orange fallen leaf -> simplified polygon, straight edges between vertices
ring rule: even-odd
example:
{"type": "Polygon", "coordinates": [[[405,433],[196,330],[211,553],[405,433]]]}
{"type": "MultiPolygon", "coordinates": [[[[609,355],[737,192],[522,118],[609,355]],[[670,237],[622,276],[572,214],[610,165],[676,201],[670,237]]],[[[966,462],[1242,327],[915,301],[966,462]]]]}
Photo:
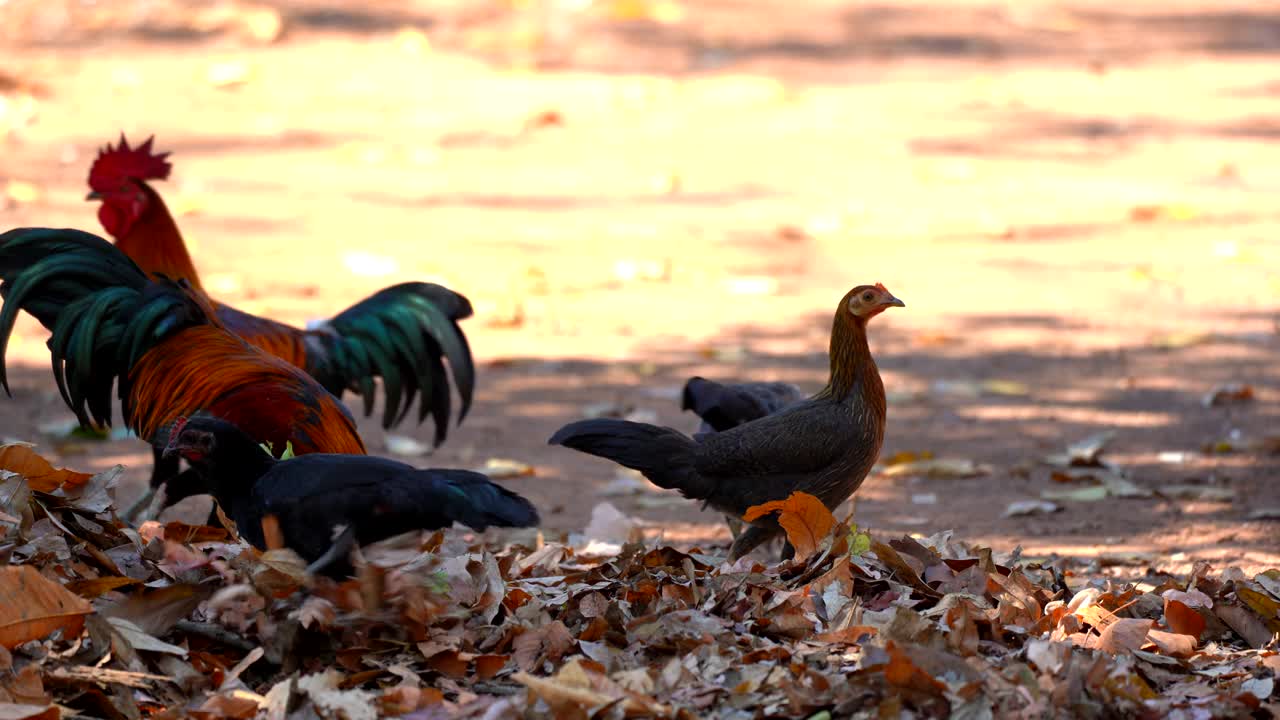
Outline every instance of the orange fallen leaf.
{"type": "Polygon", "coordinates": [[[1180,601],[1172,599],[1166,599],[1164,609],[1165,618],[1170,630],[1175,633],[1191,636],[1198,640],[1206,627],[1206,621],[1198,612],[1180,601]]]}
{"type": "Polygon", "coordinates": [[[286,547],[277,516],[271,514],[263,515],[261,522],[264,540],[268,550],[276,550],[286,547]]]}
{"type": "Polygon", "coordinates": [[[140,580],[119,576],[104,576],[96,578],[68,582],[64,587],[68,590],[88,600],[118,588],[130,585],[140,584],[140,580]]]}
{"type": "Polygon", "coordinates": [[[82,598],[72,593],[62,586],[42,576],[33,566],[7,566],[0,568],[0,646],[12,648],[30,640],[41,639],[60,629],[64,631],[64,637],[77,637],[83,627],[85,616],[93,612],[92,606],[82,598]]]}
{"type": "Polygon", "coordinates": [[[509,656],[507,655],[479,655],[474,658],[475,674],[480,680],[487,680],[494,677],[506,666],[509,656]]]}
{"type": "Polygon", "coordinates": [[[795,550],[797,559],[803,561],[815,553],[823,540],[830,534],[836,522],[830,510],[816,497],[807,493],[796,491],[784,500],[772,501],[751,507],[745,513],[743,519],[748,522],[752,522],[764,516],[775,512],[779,514],[778,520],[795,550]]]}
{"type": "Polygon", "coordinates": [[[88,473],[83,473],[60,468],[54,468],[50,462],[34,451],[31,445],[23,443],[13,443],[0,447],[0,470],[6,470],[25,477],[31,489],[40,492],[50,493],[65,485],[76,487],[84,484],[93,476],[88,473]]]}
{"type": "Polygon", "coordinates": [[[827,643],[857,645],[865,638],[869,638],[879,632],[876,627],[864,625],[855,625],[844,629],[825,632],[816,636],[815,640],[827,643]]]}

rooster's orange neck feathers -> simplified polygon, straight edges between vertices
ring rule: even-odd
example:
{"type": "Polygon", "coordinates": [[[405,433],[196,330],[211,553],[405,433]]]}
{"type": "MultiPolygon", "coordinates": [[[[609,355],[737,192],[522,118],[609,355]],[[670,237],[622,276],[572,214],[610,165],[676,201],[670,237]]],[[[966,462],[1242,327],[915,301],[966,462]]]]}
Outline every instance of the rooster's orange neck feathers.
{"type": "Polygon", "coordinates": [[[163,275],[172,279],[186,279],[195,290],[202,290],[198,275],[176,223],[159,194],[143,181],[134,181],[146,198],[146,202],[134,220],[121,235],[115,238],[116,245],[146,272],[152,275],[163,275]]]}

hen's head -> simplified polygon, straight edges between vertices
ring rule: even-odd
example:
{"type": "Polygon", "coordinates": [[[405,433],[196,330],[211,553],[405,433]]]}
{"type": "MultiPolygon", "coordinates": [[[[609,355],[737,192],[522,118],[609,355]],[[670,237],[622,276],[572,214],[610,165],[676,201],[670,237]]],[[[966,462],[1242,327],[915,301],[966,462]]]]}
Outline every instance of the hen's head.
{"type": "Polygon", "coordinates": [[[166,160],[168,153],[152,154],[153,137],[131,149],[122,133],[118,146],[108,145],[101,149],[90,170],[88,181],[91,191],[86,199],[102,201],[98,216],[105,230],[117,240],[124,236],[147,210],[151,201],[143,183],[147,180],[167,179],[172,165],[166,160]]]}
{"type": "Polygon", "coordinates": [[[173,423],[170,430],[168,443],[163,453],[167,456],[177,454],[195,465],[207,460],[214,451],[217,445],[216,435],[213,429],[203,427],[199,417],[192,422],[185,417],[177,417],[173,423]]]}
{"type": "Polygon", "coordinates": [[[891,307],[905,307],[905,303],[890,293],[882,284],[877,283],[873,285],[862,285],[854,288],[847,293],[841,304],[855,317],[865,321],[891,307]]]}

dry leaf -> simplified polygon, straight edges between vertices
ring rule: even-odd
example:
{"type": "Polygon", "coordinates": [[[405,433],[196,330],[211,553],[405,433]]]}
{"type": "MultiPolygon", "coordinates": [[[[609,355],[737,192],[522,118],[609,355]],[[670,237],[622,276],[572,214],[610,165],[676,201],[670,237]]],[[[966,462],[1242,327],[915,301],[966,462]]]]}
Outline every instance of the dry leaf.
{"type": "Polygon", "coordinates": [[[950,458],[935,458],[891,465],[883,470],[882,474],[889,477],[914,476],[938,479],[957,479],[975,477],[990,474],[991,467],[966,459],[950,458]]]}
{"type": "Polygon", "coordinates": [[[6,470],[25,477],[31,489],[38,492],[51,493],[63,486],[78,487],[86,483],[93,475],[62,469],[57,469],[35,451],[31,445],[24,443],[14,443],[0,446],[0,470],[6,470]]]}
{"type": "Polygon", "coordinates": [[[1190,636],[1198,640],[1205,629],[1206,621],[1198,612],[1178,600],[1165,597],[1164,612],[1166,623],[1173,632],[1190,636]]]}
{"type": "Polygon", "coordinates": [[[529,464],[514,460],[502,458],[488,458],[483,465],[475,470],[493,479],[509,479],[523,477],[530,477],[536,474],[535,468],[529,464]]]}
{"type": "Polygon", "coordinates": [[[1202,402],[1205,407],[1212,407],[1230,404],[1241,403],[1253,400],[1255,396],[1253,387],[1247,384],[1237,383],[1229,383],[1216,387],[1203,397],[1202,402]]]}
{"type": "Polygon", "coordinates": [[[77,637],[83,628],[85,616],[93,612],[92,606],[80,597],[42,576],[33,566],[0,566],[0,646],[12,648],[30,640],[45,638],[58,629],[67,638],[77,637]]]}
{"type": "Polygon", "coordinates": [[[1146,641],[1153,622],[1146,619],[1120,618],[1105,626],[1097,640],[1097,648],[1111,654],[1128,653],[1141,648],[1146,641]]]}
{"type": "Polygon", "coordinates": [[[418,457],[430,454],[435,448],[429,443],[422,442],[410,437],[396,434],[387,434],[384,438],[385,447],[392,454],[403,457],[418,457]]]}
{"type": "Polygon", "coordinates": [[[1166,632],[1154,629],[1150,629],[1146,639],[1162,654],[1174,657],[1187,658],[1194,654],[1197,643],[1196,638],[1190,635],[1166,632]]]}
{"type": "Polygon", "coordinates": [[[828,508],[814,496],[797,490],[784,500],[768,502],[748,508],[742,519],[750,523],[776,511],[779,515],[778,520],[795,550],[796,558],[801,561],[806,560],[819,549],[824,539],[830,534],[836,523],[834,517],[828,508]]]}
{"type": "Polygon", "coordinates": [[[1087,466],[1096,466],[1100,464],[1099,457],[1106,446],[1114,436],[1115,432],[1107,431],[1090,436],[1067,447],[1064,453],[1049,455],[1044,460],[1047,464],[1058,467],[1087,466]]]}
{"type": "Polygon", "coordinates": [[[1010,517],[1031,515],[1038,514],[1048,514],[1061,511],[1061,507],[1054,503],[1043,500],[1024,500],[1010,503],[1003,514],[1003,517],[1010,517]]]}
{"type": "Polygon", "coordinates": [[[0,702],[0,720],[59,720],[61,713],[56,705],[43,706],[25,705],[0,702]]]}

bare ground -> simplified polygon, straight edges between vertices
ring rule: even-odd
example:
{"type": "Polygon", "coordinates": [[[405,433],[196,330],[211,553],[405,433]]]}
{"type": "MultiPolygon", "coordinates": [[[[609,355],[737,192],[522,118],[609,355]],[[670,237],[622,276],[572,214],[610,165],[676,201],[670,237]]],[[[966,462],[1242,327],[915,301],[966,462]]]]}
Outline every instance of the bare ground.
{"type": "MultiPolygon", "coordinates": [[[[92,151],[121,130],[174,152],[175,177],[161,188],[176,211],[210,290],[226,301],[296,323],[327,315],[396,280],[436,279],[470,296],[478,314],[465,325],[481,367],[475,411],[425,463],[470,466],[498,456],[534,464],[537,475],[509,481],[541,506],[550,531],[582,530],[594,505],[606,499],[678,542],[726,538],[718,519],[691,506],[600,495],[616,471],[609,464],[544,444],[555,429],[602,402],[653,412],[662,423],[693,429],[674,397],[690,373],[721,379],[788,379],[814,390],[822,384],[830,313],[848,286],[881,281],[909,304],[875,321],[871,342],[892,397],[885,455],[927,452],[986,463],[992,472],[970,480],[872,476],[858,494],[857,521],[883,533],[954,531],[997,548],[1088,557],[1124,554],[1172,571],[1201,558],[1253,568],[1280,564],[1280,527],[1249,514],[1280,503],[1275,490],[1280,456],[1247,446],[1280,433],[1280,248],[1275,194],[1280,188],[1280,15],[1242,3],[1130,3],[1121,10],[1098,3],[806,3],[781,16],[772,3],[695,3],[655,23],[588,13],[488,10],[476,4],[324,3],[295,1],[260,4],[284,20],[285,36],[267,45],[196,19],[200,5],[118,3],[86,15],[73,4],[16,1],[0,6],[3,93],[0,227],[34,224],[98,230],[93,207],[81,200],[92,151]],[[1070,443],[1107,429],[1116,433],[1106,454],[1145,489],[1190,485],[1228,488],[1227,500],[1164,496],[1067,503],[1059,514],[1002,518],[1006,505],[1062,486],[1038,460],[1070,443]],[[1205,408],[1204,395],[1223,382],[1248,383],[1253,401],[1205,408]],[[1201,452],[1226,439],[1232,452],[1201,452]]],[[[139,441],[69,442],[39,436],[37,426],[69,418],[49,377],[42,330],[26,321],[9,347],[14,400],[5,401],[0,434],[37,441],[77,468],[127,463],[132,487],[146,477],[148,456],[139,441]]],[[[361,422],[371,447],[384,447],[376,419],[361,422]]],[[[397,430],[425,441],[429,427],[397,430]]]]}

